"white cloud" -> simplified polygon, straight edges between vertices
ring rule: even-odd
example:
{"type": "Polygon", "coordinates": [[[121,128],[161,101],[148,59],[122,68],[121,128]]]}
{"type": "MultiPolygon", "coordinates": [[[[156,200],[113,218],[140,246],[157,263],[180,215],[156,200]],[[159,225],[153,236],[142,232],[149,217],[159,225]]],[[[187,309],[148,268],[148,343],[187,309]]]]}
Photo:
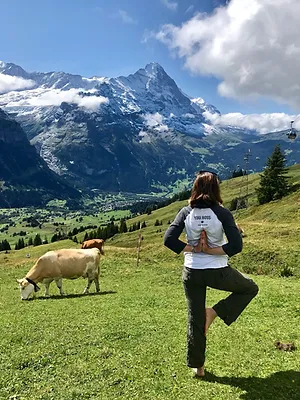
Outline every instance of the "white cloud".
{"type": "Polygon", "coordinates": [[[160,114],[158,112],[154,114],[145,114],[143,117],[147,126],[152,127],[156,126],[157,125],[162,124],[163,120],[164,117],[160,114]]]}
{"type": "Polygon", "coordinates": [[[129,15],[125,10],[120,10],[118,11],[119,15],[124,23],[131,24],[137,24],[137,20],[136,20],[129,15]]]}
{"type": "Polygon", "coordinates": [[[0,93],[4,93],[16,90],[20,90],[33,87],[36,83],[32,80],[27,80],[20,77],[7,75],[5,74],[0,73],[0,93]]]}
{"type": "Polygon", "coordinates": [[[208,119],[213,125],[226,126],[230,125],[231,126],[245,128],[255,130],[261,133],[265,133],[284,130],[290,128],[290,124],[291,120],[295,120],[294,126],[297,130],[300,129],[300,115],[288,115],[284,113],[256,114],[250,114],[246,115],[239,113],[230,113],[222,115],[216,114],[217,113],[212,114],[207,111],[203,113],[206,119],[208,119]]]}
{"type": "Polygon", "coordinates": [[[178,6],[178,3],[174,1],[168,0],[161,0],[162,4],[166,6],[166,7],[172,11],[176,11],[178,6]]]}
{"type": "Polygon", "coordinates": [[[191,5],[186,9],[185,14],[192,12],[194,9],[194,5],[191,5]]]}
{"type": "Polygon", "coordinates": [[[19,105],[24,106],[36,106],[40,107],[47,106],[59,106],[63,102],[74,103],[81,107],[85,108],[91,111],[97,111],[100,105],[108,103],[108,99],[102,96],[83,96],[78,93],[82,92],[91,94],[95,90],[85,91],[82,89],[72,89],[64,91],[57,89],[51,89],[46,91],[45,90],[35,91],[32,96],[32,97],[20,100],[19,102],[10,103],[9,106],[15,106],[19,105]]]}
{"type": "Polygon", "coordinates": [[[148,43],[150,39],[155,39],[157,35],[156,32],[155,32],[151,30],[146,29],[143,34],[142,38],[141,43],[147,44],[148,43]]]}
{"type": "Polygon", "coordinates": [[[163,124],[164,117],[160,114],[157,112],[158,113],[150,114],[145,114],[143,117],[145,121],[145,125],[160,132],[167,131],[169,130],[169,127],[165,124],[163,124]]]}
{"type": "Polygon", "coordinates": [[[165,24],[155,37],[164,43],[181,58],[185,59],[185,65],[192,73],[218,77],[221,81],[218,88],[220,95],[233,98],[266,97],[271,98],[281,103],[289,104],[295,107],[300,107],[300,84],[299,80],[300,46],[299,24],[300,14],[300,0],[231,0],[227,6],[216,8],[212,14],[198,14],[180,26],[165,24]]]}

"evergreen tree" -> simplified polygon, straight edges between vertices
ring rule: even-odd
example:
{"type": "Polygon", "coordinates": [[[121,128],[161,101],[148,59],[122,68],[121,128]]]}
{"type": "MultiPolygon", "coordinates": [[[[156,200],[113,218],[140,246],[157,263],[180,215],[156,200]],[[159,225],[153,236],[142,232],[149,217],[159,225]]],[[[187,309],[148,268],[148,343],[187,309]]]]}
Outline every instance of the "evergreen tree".
{"type": "Polygon", "coordinates": [[[12,250],[11,249],[11,248],[9,243],[5,238],[0,244],[0,251],[12,250]]]}
{"type": "Polygon", "coordinates": [[[36,234],[35,239],[34,237],[33,244],[34,246],[38,246],[42,244],[42,240],[39,234],[36,234]]]}
{"type": "Polygon", "coordinates": [[[29,237],[28,242],[28,246],[32,246],[33,245],[33,241],[32,237],[29,237]]]}
{"type": "Polygon", "coordinates": [[[19,250],[25,247],[24,239],[23,238],[19,238],[19,239],[15,246],[15,250],[19,250]]]}
{"type": "Polygon", "coordinates": [[[102,228],[101,230],[100,225],[97,230],[97,238],[101,239],[102,237],[102,228]]]}
{"type": "Polygon", "coordinates": [[[88,234],[86,231],[84,237],[83,241],[89,240],[88,239],[88,234]]]}
{"type": "Polygon", "coordinates": [[[269,158],[267,159],[266,166],[263,173],[260,176],[260,186],[257,190],[257,196],[259,204],[267,203],[273,200],[276,200],[281,198],[288,194],[289,189],[288,178],[284,175],[287,173],[287,169],[285,167],[285,157],[281,150],[279,145],[276,145],[273,152],[269,158]]]}
{"type": "Polygon", "coordinates": [[[124,219],[121,219],[120,224],[120,230],[119,228],[120,233],[126,233],[128,231],[126,223],[124,219]]]}
{"type": "Polygon", "coordinates": [[[147,206],[145,210],[145,213],[149,215],[152,213],[152,208],[149,206],[147,206]]]}
{"type": "Polygon", "coordinates": [[[51,243],[58,241],[58,236],[56,232],[52,237],[51,239],[51,243]]]}
{"type": "Polygon", "coordinates": [[[241,168],[236,170],[235,169],[233,170],[231,178],[239,177],[245,175],[245,170],[244,172],[241,168]]]}

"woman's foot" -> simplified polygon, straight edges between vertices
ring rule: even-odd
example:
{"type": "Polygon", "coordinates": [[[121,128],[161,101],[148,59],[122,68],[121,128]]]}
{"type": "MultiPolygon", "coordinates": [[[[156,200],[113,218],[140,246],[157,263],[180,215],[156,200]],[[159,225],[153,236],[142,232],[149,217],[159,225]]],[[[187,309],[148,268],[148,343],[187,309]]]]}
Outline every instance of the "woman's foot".
{"type": "Polygon", "coordinates": [[[194,373],[195,373],[195,376],[203,377],[205,376],[204,367],[203,365],[202,367],[196,368],[192,368],[194,373]]]}
{"type": "Polygon", "coordinates": [[[217,314],[213,308],[206,308],[206,314],[205,331],[205,335],[206,335],[210,326],[214,320],[216,318],[217,314]]]}

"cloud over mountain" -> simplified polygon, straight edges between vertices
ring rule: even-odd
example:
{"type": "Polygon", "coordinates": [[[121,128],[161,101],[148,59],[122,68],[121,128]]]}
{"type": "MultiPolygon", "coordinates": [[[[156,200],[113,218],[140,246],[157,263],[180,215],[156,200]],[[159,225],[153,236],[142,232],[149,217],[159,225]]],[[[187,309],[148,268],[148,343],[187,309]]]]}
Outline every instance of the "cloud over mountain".
{"type": "Polygon", "coordinates": [[[33,87],[35,84],[35,82],[31,80],[27,80],[20,77],[7,75],[5,74],[0,73],[0,93],[6,93],[11,91],[29,88],[33,87]]]}
{"type": "Polygon", "coordinates": [[[300,39],[299,32],[300,2],[296,0],[233,0],[226,6],[216,8],[212,14],[198,14],[180,26],[170,24],[164,25],[160,31],[156,34],[156,38],[164,43],[181,58],[185,59],[185,65],[192,73],[217,77],[221,81],[218,88],[219,92],[222,96],[234,98],[268,97],[282,103],[300,107],[299,67],[300,59],[300,39]]]}
{"type": "Polygon", "coordinates": [[[290,115],[283,113],[276,113],[252,114],[230,113],[221,115],[219,114],[213,114],[207,111],[203,114],[213,125],[218,126],[231,126],[236,127],[245,128],[258,131],[260,133],[265,133],[283,130],[289,128],[291,120],[295,120],[294,128],[300,129],[300,120],[296,120],[300,116],[298,115],[290,115]]]}
{"type": "Polygon", "coordinates": [[[8,104],[10,107],[19,106],[26,107],[30,106],[38,107],[59,106],[63,102],[72,103],[84,108],[90,111],[97,111],[100,105],[109,103],[109,101],[106,97],[93,95],[94,90],[77,89],[73,88],[68,90],[52,89],[37,89],[33,91],[26,91],[23,97],[19,96],[12,96],[12,101],[8,104]]]}

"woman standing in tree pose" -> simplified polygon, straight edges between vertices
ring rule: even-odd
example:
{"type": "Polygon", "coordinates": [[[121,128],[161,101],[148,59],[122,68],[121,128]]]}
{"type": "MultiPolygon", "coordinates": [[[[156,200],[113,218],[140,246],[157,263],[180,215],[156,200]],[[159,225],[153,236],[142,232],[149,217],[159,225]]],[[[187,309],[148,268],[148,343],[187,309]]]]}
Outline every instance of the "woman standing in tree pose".
{"type": "Polygon", "coordinates": [[[197,376],[204,376],[204,370],[206,338],[207,331],[217,315],[228,325],[234,322],[258,292],[258,287],[253,281],[228,265],[228,258],[242,251],[242,239],[231,212],[222,206],[219,182],[217,175],[207,171],[200,171],[194,182],[188,206],[181,209],[164,235],[164,245],[178,254],[184,252],[183,284],[187,301],[188,311],[187,350],[187,365],[192,368],[197,376]],[[232,292],[229,296],[216,304],[211,308],[205,308],[206,286],[217,289],[232,292]],[[179,237],[185,228],[187,243],[181,241],[179,237]],[[223,238],[225,233],[227,241],[223,238]]]}

